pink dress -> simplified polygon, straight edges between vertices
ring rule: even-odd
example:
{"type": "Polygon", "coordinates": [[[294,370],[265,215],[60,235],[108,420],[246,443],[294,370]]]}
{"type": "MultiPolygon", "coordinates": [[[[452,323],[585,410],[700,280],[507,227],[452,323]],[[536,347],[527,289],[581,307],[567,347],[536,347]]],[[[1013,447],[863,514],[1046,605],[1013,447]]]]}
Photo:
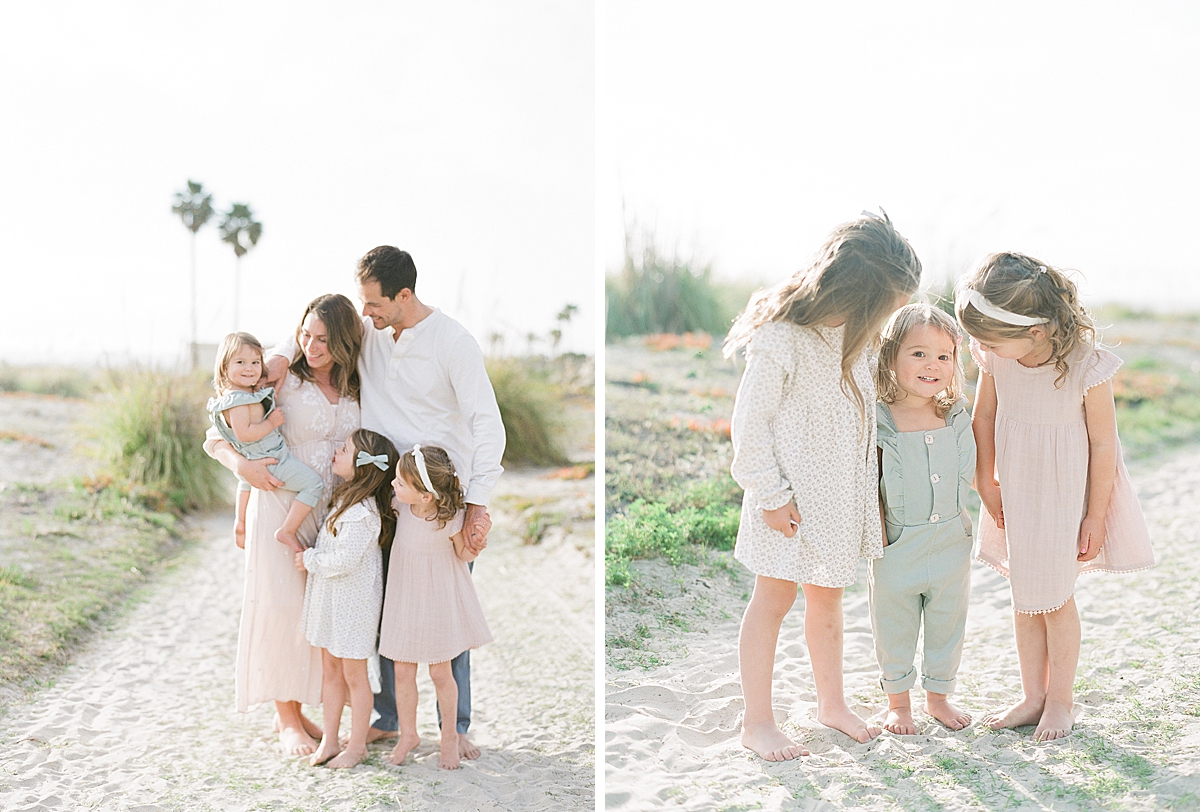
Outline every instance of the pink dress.
{"type": "Polygon", "coordinates": [[[1155,564],[1145,521],[1117,442],[1116,475],[1105,521],[1106,536],[1099,556],[1087,563],[1077,562],[1079,529],[1087,508],[1089,448],[1083,401],[1087,390],[1110,379],[1123,362],[1107,350],[1080,345],[1068,358],[1069,371],[1060,388],[1053,385],[1059,374],[1053,364],[1034,368],[984,352],[974,339],[969,349],[981,369],[994,377],[997,402],[995,429],[996,465],[1006,528],[999,529],[985,508],[980,511],[978,558],[1010,579],[1014,610],[1031,615],[1057,610],[1071,598],[1078,573],[1093,571],[1126,572],[1149,568],[1155,564]]]}
{"type": "Polygon", "coordinates": [[[394,661],[413,663],[438,663],[450,660],[465,651],[493,641],[474,589],[468,565],[455,554],[451,537],[462,528],[465,512],[460,510],[443,528],[437,522],[416,517],[408,505],[401,505],[397,513],[397,527],[390,555],[380,635],[379,654],[394,661]]]}

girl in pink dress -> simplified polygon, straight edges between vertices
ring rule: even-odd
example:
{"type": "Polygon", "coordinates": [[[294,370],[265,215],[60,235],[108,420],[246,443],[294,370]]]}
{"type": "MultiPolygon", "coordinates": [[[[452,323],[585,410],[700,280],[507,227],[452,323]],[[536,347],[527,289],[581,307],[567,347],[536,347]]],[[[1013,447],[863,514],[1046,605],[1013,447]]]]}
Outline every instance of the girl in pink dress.
{"type": "Polygon", "coordinates": [[[1020,253],[989,254],[960,284],[955,306],[959,322],[972,339],[971,352],[981,370],[972,421],[977,447],[976,486],[982,501],[977,557],[1010,579],[1023,696],[1017,704],[983,720],[993,730],[1037,723],[1035,741],[1057,739],[1070,733],[1075,715],[1072,694],[1081,643],[1080,620],[1072,594],[1078,573],[1088,571],[1128,572],[1154,566],[1146,524],[1122,459],[1117,433],[1111,379],[1122,362],[1112,352],[1096,347],[1093,321],[1080,304],[1075,284],[1061,271],[1020,253]]]}
{"type": "Polygon", "coordinates": [[[446,769],[457,769],[459,762],[458,736],[455,725],[458,691],[451,670],[451,660],[463,652],[493,641],[473,586],[468,565],[476,556],[465,544],[462,531],[465,508],[463,492],[449,457],[444,448],[416,446],[400,456],[393,487],[400,506],[389,566],[380,633],[379,654],[395,662],[396,701],[401,734],[389,760],[399,766],[420,740],[416,730],[417,689],[416,674],[418,663],[427,663],[436,692],[442,725],[439,765],[446,769]]]}

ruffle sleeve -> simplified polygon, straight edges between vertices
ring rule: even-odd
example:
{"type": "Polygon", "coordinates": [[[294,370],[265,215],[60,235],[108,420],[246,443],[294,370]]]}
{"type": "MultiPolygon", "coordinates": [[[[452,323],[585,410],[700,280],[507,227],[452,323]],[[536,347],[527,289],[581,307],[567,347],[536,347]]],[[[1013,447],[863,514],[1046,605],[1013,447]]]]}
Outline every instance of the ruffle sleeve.
{"type": "Polygon", "coordinates": [[[972,357],[979,368],[984,372],[988,374],[992,374],[990,358],[990,353],[983,351],[979,343],[975,338],[971,337],[969,341],[969,350],[972,357]]]}
{"type": "Polygon", "coordinates": [[[268,387],[252,392],[244,392],[237,390],[227,392],[218,397],[210,398],[207,404],[207,411],[211,414],[218,414],[236,406],[246,405],[273,400],[273,387],[268,387]]]}
{"type": "Polygon", "coordinates": [[[876,443],[880,451],[882,466],[879,476],[879,490],[886,514],[895,524],[903,524],[904,511],[903,464],[899,453],[897,431],[890,410],[885,403],[876,403],[877,427],[876,443]]]}
{"type": "Polygon", "coordinates": [[[794,347],[786,327],[777,323],[769,323],[757,328],[746,350],[747,365],[735,401],[731,424],[731,436],[734,452],[731,473],[736,482],[749,494],[754,504],[764,510],[775,510],[785,505],[794,498],[790,484],[784,477],[775,453],[774,420],[795,367],[794,347]]]}
{"type": "Polygon", "coordinates": [[[975,474],[976,462],[976,446],[972,426],[972,416],[967,407],[967,399],[963,395],[951,408],[946,417],[947,424],[954,430],[958,452],[958,461],[960,488],[960,503],[965,504],[975,474]]]}
{"type": "Polygon", "coordinates": [[[348,508],[336,521],[337,536],[332,536],[323,525],[316,547],[305,550],[303,559],[307,570],[321,575],[326,578],[336,578],[346,576],[355,570],[371,547],[379,542],[381,523],[377,512],[363,501],[348,508]]]}
{"type": "Polygon", "coordinates": [[[1121,359],[1110,351],[1100,348],[1096,348],[1091,358],[1086,362],[1088,366],[1084,375],[1084,392],[1111,379],[1123,363],[1121,359]]]}

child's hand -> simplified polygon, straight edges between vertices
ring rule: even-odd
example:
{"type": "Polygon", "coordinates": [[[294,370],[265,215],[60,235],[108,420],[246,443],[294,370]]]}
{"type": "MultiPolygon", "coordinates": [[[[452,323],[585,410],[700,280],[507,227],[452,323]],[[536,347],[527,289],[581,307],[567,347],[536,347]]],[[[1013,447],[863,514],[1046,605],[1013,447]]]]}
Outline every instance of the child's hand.
{"type": "Polygon", "coordinates": [[[999,484],[993,480],[991,484],[977,488],[982,504],[994,521],[998,528],[1003,529],[1005,527],[1000,489],[999,484]]]}
{"type": "Polygon", "coordinates": [[[1094,519],[1089,515],[1082,521],[1079,538],[1079,553],[1076,559],[1081,562],[1090,561],[1097,557],[1102,547],[1105,537],[1104,516],[1094,519]]]}
{"type": "Polygon", "coordinates": [[[306,572],[306,568],[304,562],[304,551],[296,551],[294,558],[295,565],[298,570],[302,572],[306,572]]]}
{"type": "Polygon", "coordinates": [[[774,510],[763,510],[763,519],[769,527],[782,533],[785,537],[790,538],[796,535],[801,519],[800,515],[793,501],[789,501],[786,505],[774,510]]]}
{"type": "Polygon", "coordinates": [[[275,408],[266,418],[266,422],[275,428],[278,428],[284,424],[285,418],[281,409],[275,408]]]}

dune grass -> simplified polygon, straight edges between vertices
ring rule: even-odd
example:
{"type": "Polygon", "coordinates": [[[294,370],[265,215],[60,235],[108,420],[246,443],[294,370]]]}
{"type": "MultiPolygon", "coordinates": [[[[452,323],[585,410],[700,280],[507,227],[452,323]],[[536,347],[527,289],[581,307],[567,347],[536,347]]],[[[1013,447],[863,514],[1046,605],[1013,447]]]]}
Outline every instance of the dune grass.
{"type": "Polygon", "coordinates": [[[181,512],[212,506],[228,498],[227,482],[220,466],[203,452],[202,445],[208,421],[204,406],[213,392],[205,376],[163,373],[147,368],[136,367],[111,372],[98,413],[96,432],[101,443],[105,461],[115,478],[140,498],[159,509],[168,508],[181,512]]]}
{"type": "Polygon", "coordinates": [[[520,358],[495,358],[487,360],[487,370],[495,392],[506,434],[506,447],[503,459],[505,465],[528,465],[539,466],[564,465],[568,462],[562,443],[563,422],[561,415],[561,394],[558,386],[551,383],[547,371],[535,362],[520,358]]]}

